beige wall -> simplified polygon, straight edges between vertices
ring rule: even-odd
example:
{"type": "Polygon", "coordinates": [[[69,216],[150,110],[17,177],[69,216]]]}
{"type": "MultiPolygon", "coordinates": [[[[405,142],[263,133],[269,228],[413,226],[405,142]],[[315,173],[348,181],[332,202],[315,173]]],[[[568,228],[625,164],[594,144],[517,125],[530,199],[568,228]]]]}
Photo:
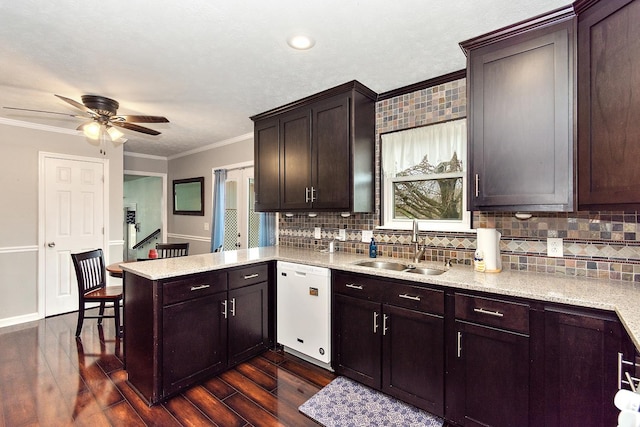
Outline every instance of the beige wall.
{"type": "Polygon", "coordinates": [[[182,241],[190,243],[190,254],[210,252],[210,231],[205,230],[204,223],[211,225],[212,184],[212,170],[224,166],[252,161],[254,156],[253,143],[253,135],[232,144],[223,145],[208,150],[169,160],[168,191],[168,223],[169,241],[178,242],[182,241]],[[172,182],[175,179],[194,178],[192,177],[205,177],[205,191],[204,216],[195,216],[173,215],[172,182]]]}
{"type": "MultiPolygon", "coordinates": [[[[0,188],[2,192],[2,202],[0,206],[0,296],[0,326],[38,318],[38,259],[40,252],[38,245],[38,208],[39,152],[45,152],[97,158],[104,158],[95,146],[88,143],[82,135],[56,131],[52,128],[42,127],[37,129],[19,126],[19,122],[3,119],[0,123],[0,188]]],[[[109,247],[105,250],[107,259],[113,261],[120,260],[122,255],[123,187],[123,148],[110,146],[106,157],[109,161],[109,176],[108,235],[109,247]]]]}

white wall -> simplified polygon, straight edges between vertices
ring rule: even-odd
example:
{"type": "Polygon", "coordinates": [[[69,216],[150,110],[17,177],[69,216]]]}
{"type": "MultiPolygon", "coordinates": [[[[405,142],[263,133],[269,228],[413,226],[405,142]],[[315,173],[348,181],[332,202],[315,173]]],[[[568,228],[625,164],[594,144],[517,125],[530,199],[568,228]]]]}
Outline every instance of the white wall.
{"type": "MultiPolygon", "coordinates": [[[[38,248],[38,200],[39,152],[59,153],[87,157],[104,158],[96,147],[88,143],[83,136],[73,132],[57,131],[46,126],[26,127],[24,123],[0,118],[0,187],[2,194],[0,206],[0,296],[0,327],[38,318],[38,257],[42,248],[38,248]]],[[[105,255],[108,262],[114,262],[122,259],[123,185],[123,148],[110,146],[106,157],[109,161],[109,179],[108,232],[109,248],[105,248],[105,255]]]]}

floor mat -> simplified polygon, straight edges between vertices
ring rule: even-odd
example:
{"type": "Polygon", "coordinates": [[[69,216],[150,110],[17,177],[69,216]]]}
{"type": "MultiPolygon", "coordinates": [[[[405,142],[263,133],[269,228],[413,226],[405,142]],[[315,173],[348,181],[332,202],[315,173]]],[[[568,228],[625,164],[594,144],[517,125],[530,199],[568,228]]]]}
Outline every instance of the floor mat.
{"type": "Polygon", "coordinates": [[[360,384],[344,377],[338,377],[330,383],[298,408],[303,413],[314,420],[327,427],[392,426],[415,427],[443,427],[443,419],[360,384]]]}

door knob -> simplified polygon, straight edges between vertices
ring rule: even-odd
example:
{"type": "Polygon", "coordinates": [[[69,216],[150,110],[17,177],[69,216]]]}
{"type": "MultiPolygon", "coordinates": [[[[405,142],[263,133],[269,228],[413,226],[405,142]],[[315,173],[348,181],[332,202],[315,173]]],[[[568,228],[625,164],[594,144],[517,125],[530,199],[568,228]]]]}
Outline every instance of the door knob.
{"type": "Polygon", "coordinates": [[[46,244],[48,245],[47,246],[51,248],[54,248],[55,246],[55,242],[50,242],[46,244]]]}

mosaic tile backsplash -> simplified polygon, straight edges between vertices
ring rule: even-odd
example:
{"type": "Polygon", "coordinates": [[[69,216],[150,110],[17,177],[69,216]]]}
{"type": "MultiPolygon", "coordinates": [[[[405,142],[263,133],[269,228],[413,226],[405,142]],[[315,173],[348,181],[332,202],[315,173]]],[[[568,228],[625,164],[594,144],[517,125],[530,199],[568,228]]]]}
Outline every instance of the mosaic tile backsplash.
{"type": "MultiPolygon", "coordinates": [[[[501,248],[503,269],[508,269],[574,276],[640,282],[640,244],[638,240],[640,217],[636,212],[613,212],[535,213],[530,220],[517,220],[513,213],[473,212],[473,228],[495,228],[502,233],[501,248]],[[554,258],[547,256],[546,237],[563,237],[563,258],[554,258]]],[[[289,217],[281,215],[279,223],[279,245],[319,250],[326,247],[329,241],[336,239],[340,229],[346,229],[346,241],[337,243],[337,250],[368,255],[368,243],[361,242],[361,230],[372,230],[381,256],[409,259],[413,256],[414,248],[410,231],[375,229],[379,224],[380,190],[376,187],[376,212],[369,214],[354,214],[346,218],[337,213],[320,213],[313,218],[301,213],[289,217]],[[318,240],[313,237],[315,227],[322,228],[322,238],[318,240]]],[[[465,78],[378,102],[376,108],[376,183],[379,183],[379,140],[382,133],[466,117],[466,87],[465,78]]],[[[446,259],[453,259],[470,266],[476,246],[476,234],[471,233],[422,232],[420,241],[427,246],[425,260],[442,262],[446,259]]]]}

